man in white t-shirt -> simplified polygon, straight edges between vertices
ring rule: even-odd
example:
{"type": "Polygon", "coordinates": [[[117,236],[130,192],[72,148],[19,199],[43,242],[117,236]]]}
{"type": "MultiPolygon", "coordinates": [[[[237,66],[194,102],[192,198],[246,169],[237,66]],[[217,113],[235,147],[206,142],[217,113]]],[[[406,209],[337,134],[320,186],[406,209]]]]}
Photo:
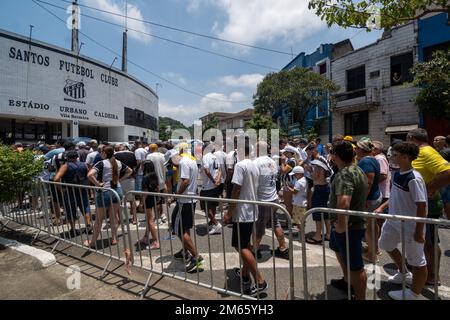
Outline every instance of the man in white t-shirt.
{"type": "Polygon", "coordinates": [[[98,144],[97,140],[91,140],[88,144],[88,146],[90,146],[92,151],[86,155],[86,163],[88,167],[88,169],[90,169],[95,165],[94,161],[98,154],[99,154],[98,149],[98,144]]]}
{"type": "Polygon", "coordinates": [[[389,163],[387,159],[383,153],[382,154],[383,148],[383,144],[379,141],[373,141],[374,148],[373,151],[373,155],[378,162],[380,166],[380,171],[379,186],[381,194],[383,199],[382,203],[386,202],[389,199],[390,195],[391,173],[389,169],[389,163]]]}
{"type": "MultiPolygon", "coordinates": [[[[182,243],[182,249],[173,256],[177,259],[183,259],[186,264],[186,271],[189,272],[199,271],[203,263],[203,257],[200,256],[190,236],[190,231],[193,227],[193,223],[195,211],[196,200],[189,199],[177,198],[177,203],[172,213],[171,226],[173,234],[178,236],[182,243]]],[[[179,152],[173,152],[171,158],[174,165],[178,168],[180,181],[177,186],[177,195],[197,195],[197,186],[198,168],[195,160],[191,159],[190,155],[183,152],[186,150],[180,149],[179,152]]]]}
{"type": "MultiPolygon", "coordinates": [[[[214,148],[212,144],[205,143],[203,146],[203,152],[205,153],[202,159],[202,168],[201,172],[203,185],[200,194],[203,197],[218,198],[223,191],[221,187],[221,175],[220,163],[216,156],[213,154],[214,148]]],[[[215,219],[216,209],[218,202],[212,201],[200,201],[201,209],[207,213],[209,220],[208,230],[209,234],[217,234],[221,233],[222,225],[215,219]]]]}
{"type": "MultiPolygon", "coordinates": [[[[243,286],[248,287],[244,290],[244,294],[254,296],[258,295],[262,292],[267,290],[268,286],[256,264],[256,260],[252,253],[250,242],[255,223],[258,218],[258,210],[257,205],[251,204],[241,204],[231,203],[228,211],[225,216],[225,221],[233,221],[232,245],[241,255],[243,262],[243,269],[235,268],[234,271],[235,275],[242,279],[243,286]],[[255,285],[251,286],[250,272],[255,280],[255,285]]],[[[232,180],[233,186],[232,199],[256,201],[257,197],[259,171],[254,162],[250,160],[250,146],[249,139],[246,137],[245,146],[245,159],[236,164],[232,180]]]]}
{"type": "Polygon", "coordinates": [[[227,198],[231,198],[232,191],[233,189],[233,185],[231,181],[233,176],[234,170],[234,168],[238,161],[237,146],[237,137],[235,137],[234,140],[234,149],[228,152],[226,158],[226,179],[225,183],[226,195],[227,198]]]}
{"type": "MultiPolygon", "coordinates": [[[[388,282],[399,284],[403,283],[403,276],[410,287],[405,290],[404,294],[406,300],[422,300],[426,299],[420,294],[427,281],[427,262],[424,251],[425,237],[425,228],[424,224],[410,221],[404,223],[405,258],[408,264],[412,266],[412,273],[403,267],[402,254],[397,248],[402,242],[402,222],[388,219],[383,225],[379,242],[379,247],[387,251],[398,268],[398,272],[394,275],[388,278],[388,282]]],[[[381,206],[374,212],[382,212],[387,207],[389,207],[389,214],[392,214],[425,218],[427,214],[427,190],[423,177],[418,171],[414,170],[411,163],[419,156],[419,147],[411,143],[405,142],[400,142],[393,147],[392,153],[393,161],[400,167],[400,171],[394,174],[390,199],[381,206]]],[[[391,291],[387,294],[394,300],[403,300],[403,294],[402,289],[398,291],[391,291]]]]}
{"type": "MultiPolygon", "coordinates": [[[[158,151],[158,144],[151,144],[149,147],[149,153],[146,159],[151,161],[154,165],[155,171],[158,177],[158,187],[160,193],[166,193],[166,175],[165,158],[163,154],[158,151]]],[[[157,203],[158,223],[166,223],[166,218],[162,211],[162,206],[165,202],[162,196],[157,203]]]]}
{"type": "MultiPolygon", "coordinates": [[[[279,204],[276,186],[276,180],[278,172],[278,167],[275,161],[267,155],[268,149],[268,144],[264,141],[259,141],[257,147],[257,151],[260,156],[253,161],[259,171],[259,175],[257,195],[257,200],[279,204]]],[[[266,226],[269,224],[270,228],[274,227],[274,232],[280,246],[274,251],[274,256],[289,260],[289,251],[286,244],[283,230],[277,216],[275,207],[263,205],[259,205],[258,208],[258,219],[256,223],[256,241],[255,246],[259,248],[260,243],[265,233],[266,226]]],[[[257,254],[257,259],[261,258],[260,250],[258,249],[257,254]]]]}

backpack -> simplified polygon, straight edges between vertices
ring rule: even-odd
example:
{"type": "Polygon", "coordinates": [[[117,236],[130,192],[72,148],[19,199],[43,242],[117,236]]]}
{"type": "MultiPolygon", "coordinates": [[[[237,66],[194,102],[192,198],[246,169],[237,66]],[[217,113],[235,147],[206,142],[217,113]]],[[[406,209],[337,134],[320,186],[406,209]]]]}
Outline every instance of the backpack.
{"type": "Polygon", "coordinates": [[[87,168],[85,164],[80,162],[69,162],[67,163],[68,169],[62,180],[66,183],[82,185],[86,185],[88,184],[87,173],[87,168]]]}
{"type": "Polygon", "coordinates": [[[103,160],[100,153],[98,153],[95,157],[93,162],[93,166],[94,165],[101,161],[102,160],[103,160]]]}

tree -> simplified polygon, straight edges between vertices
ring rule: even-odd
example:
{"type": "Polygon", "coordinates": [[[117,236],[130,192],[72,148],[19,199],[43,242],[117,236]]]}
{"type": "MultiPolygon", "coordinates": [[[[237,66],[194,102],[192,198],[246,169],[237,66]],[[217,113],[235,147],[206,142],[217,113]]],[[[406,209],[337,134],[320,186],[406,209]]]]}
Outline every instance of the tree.
{"type": "MultiPolygon", "coordinates": [[[[395,1],[389,0],[363,0],[359,1],[353,0],[309,0],[309,9],[313,9],[319,17],[327,22],[328,26],[335,24],[345,28],[350,27],[362,28],[369,31],[372,29],[390,29],[395,26],[416,20],[430,13],[441,12],[445,12],[450,13],[450,1],[446,0],[399,0],[395,1]]],[[[449,16],[449,24],[450,22],[450,14],[449,16]]]]}
{"type": "Polygon", "coordinates": [[[268,74],[258,86],[257,91],[253,98],[256,112],[265,114],[273,112],[281,106],[287,105],[293,116],[294,122],[298,122],[301,133],[305,133],[306,122],[307,116],[309,111],[316,106],[321,105],[322,101],[330,96],[329,94],[338,91],[339,87],[333,82],[318,74],[307,69],[297,67],[293,69],[268,74]]]}
{"type": "Polygon", "coordinates": [[[425,114],[437,117],[442,117],[450,120],[450,50],[446,52],[442,51],[438,51],[433,54],[433,59],[427,62],[418,63],[410,70],[414,77],[413,84],[422,88],[421,89],[415,99],[415,103],[423,114],[425,114]]]}
{"type": "Polygon", "coordinates": [[[266,115],[257,113],[254,113],[254,114],[251,120],[246,123],[246,128],[244,129],[253,129],[257,131],[261,129],[265,129],[268,130],[268,135],[270,135],[270,130],[272,129],[276,129],[277,125],[273,122],[272,118],[266,115]]]}
{"type": "Polygon", "coordinates": [[[35,179],[44,169],[42,160],[35,160],[32,151],[28,150],[19,153],[19,152],[14,151],[12,147],[4,145],[0,145],[0,202],[7,202],[16,200],[21,195],[25,192],[30,190],[35,179]]]}
{"type": "MultiPolygon", "coordinates": [[[[204,132],[210,129],[216,129],[218,128],[219,120],[217,116],[213,115],[212,117],[208,117],[208,121],[203,125],[203,132],[204,132]]],[[[207,114],[210,115],[210,114],[211,113],[207,114]]]]}

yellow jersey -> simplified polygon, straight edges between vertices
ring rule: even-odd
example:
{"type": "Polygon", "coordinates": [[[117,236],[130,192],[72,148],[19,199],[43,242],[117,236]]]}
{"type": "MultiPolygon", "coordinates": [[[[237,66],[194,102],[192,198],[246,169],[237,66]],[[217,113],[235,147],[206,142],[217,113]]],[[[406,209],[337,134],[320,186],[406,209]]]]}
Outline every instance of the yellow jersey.
{"type": "Polygon", "coordinates": [[[421,146],[418,158],[412,162],[413,168],[419,172],[422,176],[426,184],[427,184],[435,178],[435,176],[444,171],[450,170],[450,163],[445,160],[434,148],[430,146],[422,147],[421,146]]]}

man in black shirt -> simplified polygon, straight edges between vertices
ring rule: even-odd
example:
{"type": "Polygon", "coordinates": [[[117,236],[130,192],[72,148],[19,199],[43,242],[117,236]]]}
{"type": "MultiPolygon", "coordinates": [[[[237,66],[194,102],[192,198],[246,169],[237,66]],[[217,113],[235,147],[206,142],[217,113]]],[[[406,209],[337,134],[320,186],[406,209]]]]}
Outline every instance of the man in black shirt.
{"type": "Polygon", "coordinates": [[[122,181],[121,184],[124,196],[126,196],[127,200],[130,204],[131,209],[131,213],[133,224],[137,224],[136,205],[135,198],[133,194],[126,194],[130,191],[135,191],[135,174],[137,166],[137,161],[134,152],[128,151],[124,144],[117,144],[115,147],[115,153],[114,157],[133,170],[133,174],[128,178],[122,181]]]}

